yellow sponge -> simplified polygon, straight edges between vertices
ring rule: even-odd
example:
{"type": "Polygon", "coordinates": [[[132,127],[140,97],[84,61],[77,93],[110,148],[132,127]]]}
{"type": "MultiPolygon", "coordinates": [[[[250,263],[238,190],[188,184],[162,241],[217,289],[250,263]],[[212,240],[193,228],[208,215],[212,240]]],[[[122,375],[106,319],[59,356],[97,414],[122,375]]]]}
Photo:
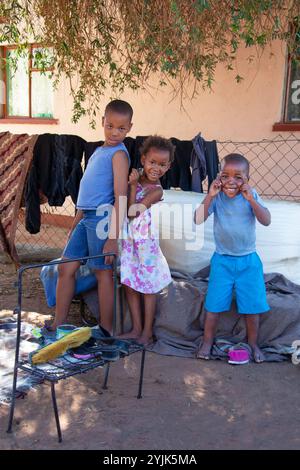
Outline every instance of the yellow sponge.
{"type": "Polygon", "coordinates": [[[91,328],[87,327],[84,327],[64,336],[55,342],[50,344],[39,350],[31,356],[31,360],[32,364],[38,364],[47,362],[49,360],[54,359],[61,355],[65,353],[68,349],[77,347],[87,341],[91,336],[91,328]]]}

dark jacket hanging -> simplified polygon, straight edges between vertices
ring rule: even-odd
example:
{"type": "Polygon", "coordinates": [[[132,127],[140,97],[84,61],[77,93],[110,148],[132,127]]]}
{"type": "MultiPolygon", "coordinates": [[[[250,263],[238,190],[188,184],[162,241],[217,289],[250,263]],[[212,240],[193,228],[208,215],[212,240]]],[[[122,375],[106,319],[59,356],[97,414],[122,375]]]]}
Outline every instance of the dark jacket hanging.
{"type": "Polygon", "coordinates": [[[26,218],[25,222],[26,230],[33,234],[39,232],[41,220],[40,211],[40,191],[47,197],[50,206],[62,206],[66,197],[70,195],[74,204],[76,204],[80,181],[82,174],[81,162],[83,155],[85,141],[80,136],[49,134],[42,134],[38,138],[33,151],[33,162],[27,180],[25,190],[25,196],[26,218]]]}
{"type": "MultiPolygon", "coordinates": [[[[173,161],[170,169],[160,180],[163,189],[169,189],[172,187],[179,188],[185,191],[192,191],[203,192],[202,182],[207,176],[209,186],[216,176],[218,172],[218,165],[219,161],[217,149],[216,141],[207,142],[203,139],[200,133],[191,140],[181,140],[174,137],[170,139],[175,147],[174,161],[173,161]]],[[[135,138],[126,137],[124,143],[129,153],[131,161],[130,169],[141,167],[141,158],[140,149],[147,136],[138,136],[135,138]]],[[[88,160],[98,146],[104,145],[102,140],[98,142],[87,142],[85,146],[85,167],[87,164],[88,160]]]]}
{"type": "Polygon", "coordinates": [[[200,133],[192,139],[193,147],[191,154],[191,159],[190,163],[191,171],[191,190],[195,192],[203,192],[202,181],[204,181],[207,175],[206,163],[205,148],[205,142],[200,133]]]}
{"type": "Polygon", "coordinates": [[[219,171],[219,159],[216,140],[212,140],[214,141],[204,141],[205,152],[206,164],[206,168],[208,180],[208,190],[212,182],[216,177],[219,171]]]}

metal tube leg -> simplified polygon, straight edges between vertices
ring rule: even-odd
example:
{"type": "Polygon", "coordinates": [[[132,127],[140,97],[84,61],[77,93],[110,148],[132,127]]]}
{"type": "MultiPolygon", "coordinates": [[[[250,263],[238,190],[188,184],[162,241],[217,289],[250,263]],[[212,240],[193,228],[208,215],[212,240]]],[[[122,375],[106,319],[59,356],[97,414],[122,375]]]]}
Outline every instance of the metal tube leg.
{"type": "Polygon", "coordinates": [[[7,432],[10,433],[12,432],[12,425],[15,405],[16,395],[17,380],[18,370],[19,354],[21,335],[21,319],[22,287],[22,275],[23,271],[21,267],[18,272],[18,305],[13,313],[18,315],[17,320],[17,331],[16,344],[15,355],[14,372],[12,392],[12,398],[10,410],[9,421],[7,432]]]}
{"type": "Polygon", "coordinates": [[[62,437],[59,419],[57,404],[56,399],[55,389],[55,385],[52,381],[51,384],[51,395],[52,397],[53,407],[55,418],[57,430],[58,437],[58,441],[59,443],[62,442],[62,437]]]}
{"type": "Polygon", "coordinates": [[[108,387],[107,388],[108,379],[110,368],[110,363],[108,362],[106,366],[105,372],[105,376],[103,386],[102,388],[106,390],[108,387]]]}
{"type": "Polygon", "coordinates": [[[18,369],[16,366],[14,370],[13,384],[12,393],[12,397],[10,409],[9,422],[8,426],[7,433],[12,433],[12,425],[14,414],[15,403],[16,397],[16,391],[17,377],[17,373],[18,369]]]}
{"type": "Polygon", "coordinates": [[[116,260],[116,257],[114,257],[113,264],[113,291],[114,295],[113,312],[113,336],[117,335],[116,334],[117,320],[117,281],[116,260]]]}
{"type": "Polygon", "coordinates": [[[140,399],[142,398],[142,390],[143,382],[144,368],[145,358],[146,350],[144,349],[143,348],[141,361],[140,372],[139,387],[138,394],[137,398],[140,399]]]}
{"type": "Polygon", "coordinates": [[[107,389],[107,385],[109,373],[110,368],[110,364],[108,361],[105,372],[105,376],[103,386],[102,388],[106,390],[107,389]]]}
{"type": "Polygon", "coordinates": [[[123,295],[123,291],[122,284],[120,284],[119,291],[119,299],[120,317],[120,324],[121,334],[125,333],[124,332],[124,312],[123,295]]]}

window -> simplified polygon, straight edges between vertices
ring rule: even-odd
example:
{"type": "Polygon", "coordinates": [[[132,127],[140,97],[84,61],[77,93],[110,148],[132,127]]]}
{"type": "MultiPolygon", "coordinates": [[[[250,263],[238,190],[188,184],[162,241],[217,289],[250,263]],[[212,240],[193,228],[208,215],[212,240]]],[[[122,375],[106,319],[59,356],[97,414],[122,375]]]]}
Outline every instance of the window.
{"type": "Polygon", "coordinates": [[[289,59],[288,64],[287,83],[286,87],[285,96],[284,111],[283,122],[300,122],[300,49],[299,51],[299,56],[295,59],[289,59]]]}
{"type": "MultiPolygon", "coordinates": [[[[300,130],[300,45],[296,51],[296,55],[292,56],[288,55],[286,71],[284,95],[282,117],[281,122],[274,124],[273,129],[275,131],[296,131],[300,130]]],[[[297,32],[298,26],[291,26],[291,32],[295,31],[297,44],[300,42],[300,31],[297,32]]]]}
{"type": "Polygon", "coordinates": [[[5,119],[34,120],[53,120],[53,92],[52,79],[53,63],[51,49],[42,48],[36,45],[32,45],[23,50],[20,56],[17,52],[16,47],[12,46],[2,47],[2,62],[5,64],[1,71],[1,79],[5,89],[5,94],[2,106],[0,118],[5,119]]]}

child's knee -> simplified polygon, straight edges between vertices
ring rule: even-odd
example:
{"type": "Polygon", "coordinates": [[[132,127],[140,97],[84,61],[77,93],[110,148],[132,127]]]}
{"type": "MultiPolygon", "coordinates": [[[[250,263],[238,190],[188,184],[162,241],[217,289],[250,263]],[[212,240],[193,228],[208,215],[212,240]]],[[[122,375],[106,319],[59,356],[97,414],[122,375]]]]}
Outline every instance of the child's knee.
{"type": "Polygon", "coordinates": [[[58,274],[60,278],[71,278],[75,277],[76,272],[78,268],[77,264],[73,263],[65,263],[58,265],[58,274]]]}

